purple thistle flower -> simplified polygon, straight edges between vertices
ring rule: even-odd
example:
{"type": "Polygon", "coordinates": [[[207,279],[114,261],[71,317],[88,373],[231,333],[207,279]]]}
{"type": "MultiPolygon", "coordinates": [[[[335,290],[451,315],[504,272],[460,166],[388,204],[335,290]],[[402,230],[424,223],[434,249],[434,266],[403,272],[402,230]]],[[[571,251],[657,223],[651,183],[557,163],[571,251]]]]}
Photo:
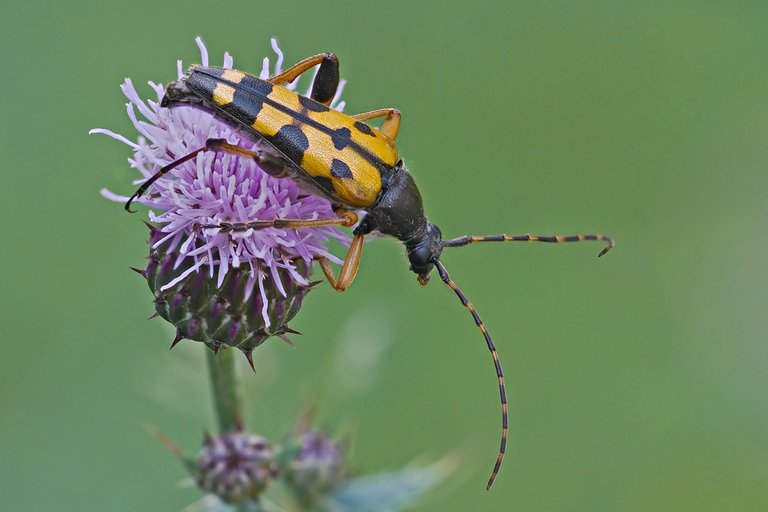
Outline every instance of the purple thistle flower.
{"type": "Polygon", "coordinates": [[[344,450],[340,444],[321,432],[307,429],[297,433],[293,442],[296,446],[297,450],[287,469],[287,479],[291,486],[302,500],[308,503],[313,503],[330,490],[340,485],[344,480],[344,450]]]}
{"type": "MultiPolygon", "coordinates": [[[[268,288],[272,285],[285,298],[293,285],[307,286],[314,256],[323,256],[337,263],[342,262],[328,251],[326,245],[332,238],[348,245],[349,236],[334,227],[253,230],[224,233],[217,229],[199,227],[225,221],[234,223],[281,218],[331,218],[335,216],[329,201],[320,197],[301,193],[297,185],[289,179],[276,179],[269,176],[251,159],[213,152],[203,152],[194,159],[179,166],[155,183],[139,201],[150,208],[149,219],[160,226],[152,238],[152,252],[162,247],[164,255],[173,256],[173,269],[184,269],[154,290],[157,299],[194,274],[206,273],[219,289],[229,274],[245,268],[246,281],[242,289],[242,301],[248,301],[257,287],[264,327],[269,328],[271,299],[268,288]],[[286,278],[296,283],[284,283],[286,278]]],[[[260,147],[258,143],[241,136],[235,130],[206,113],[193,108],[164,109],[159,105],[165,91],[163,85],[149,82],[155,94],[155,99],[142,100],[129,78],[120,86],[127,99],[127,113],[139,134],[135,142],[110,130],[96,128],[90,132],[104,134],[131,147],[133,155],[128,161],[142,176],[133,182],[137,186],[154,174],[157,169],[203,146],[208,138],[221,138],[250,150],[260,147]]],[[[265,78],[281,71],[283,55],[273,38],[272,47],[278,57],[271,73],[269,58],[264,59],[260,77],[265,78]]],[[[104,189],[101,194],[112,201],[125,202],[129,198],[104,189]]],[[[208,66],[207,49],[198,36],[196,41],[201,53],[201,64],[208,66]]],[[[342,111],[344,104],[339,97],[344,85],[343,80],[331,106],[342,111]]],[[[233,64],[233,58],[225,52],[223,66],[230,69],[233,64]]],[[[177,62],[178,79],[183,75],[182,62],[177,62]]],[[[294,90],[296,82],[286,86],[294,90]]]]}
{"type": "Polygon", "coordinates": [[[230,503],[242,503],[248,501],[256,501],[272,479],[277,476],[277,467],[275,461],[275,451],[265,438],[239,431],[234,431],[215,437],[207,436],[196,463],[195,479],[199,487],[230,503]]]}

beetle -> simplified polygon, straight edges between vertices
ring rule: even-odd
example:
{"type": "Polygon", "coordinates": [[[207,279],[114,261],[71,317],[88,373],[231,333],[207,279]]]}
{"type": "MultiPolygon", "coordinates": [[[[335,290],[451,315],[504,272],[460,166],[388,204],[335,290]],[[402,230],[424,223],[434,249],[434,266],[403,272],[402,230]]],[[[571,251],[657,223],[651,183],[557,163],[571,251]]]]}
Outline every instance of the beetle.
{"type": "Polygon", "coordinates": [[[469,312],[482,334],[495,366],[502,412],[502,431],[499,451],[486,488],[491,489],[504,458],[508,433],[508,413],[503,371],[493,341],[477,311],[450,276],[440,260],[443,249],[484,242],[537,242],[556,243],[604,240],[607,244],[597,256],[602,256],[615,245],[611,238],[602,234],[559,236],[516,235],[466,236],[444,240],[439,228],[427,220],[420,192],[399,154],[396,142],[402,114],[395,108],[384,108],[353,115],[344,114],[329,107],[339,84],[339,61],[333,53],[323,53],[305,59],[279,74],[265,80],[235,69],[193,65],[182,78],[169,84],[161,103],[162,107],[190,106],[208,112],[253,141],[264,142],[267,149],[248,150],[221,139],[209,139],[205,145],[161,168],[138,188],[125,205],[126,211],[158,178],[205,151],[224,152],[252,159],[270,176],[295,180],[304,190],[328,198],[338,217],[329,219],[274,219],[245,222],[223,222],[202,226],[227,232],[275,228],[294,229],[332,225],[355,226],[352,241],[337,278],[327,258],[318,257],[319,263],[331,286],[340,292],[346,290],[355,278],[361,261],[364,237],[375,231],[394,237],[404,244],[411,268],[421,285],[426,285],[433,268],[469,312]],[[283,86],[315,66],[319,66],[308,98],[283,86]],[[379,128],[368,125],[367,121],[383,118],[379,128]],[[360,220],[356,212],[365,212],[360,220]]]}

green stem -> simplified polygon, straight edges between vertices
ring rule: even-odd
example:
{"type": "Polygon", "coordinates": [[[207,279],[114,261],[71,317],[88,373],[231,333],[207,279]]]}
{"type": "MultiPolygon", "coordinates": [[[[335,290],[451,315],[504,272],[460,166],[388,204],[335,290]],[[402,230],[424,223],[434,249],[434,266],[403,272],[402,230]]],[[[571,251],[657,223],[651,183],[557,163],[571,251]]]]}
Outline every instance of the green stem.
{"type": "Polygon", "coordinates": [[[225,349],[216,354],[210,350],[205,350],[210,379],[213,402],[220,432],[224,433],[241,429],[242,425],[240,398],[238,392],[233,349],[225,349]]]}

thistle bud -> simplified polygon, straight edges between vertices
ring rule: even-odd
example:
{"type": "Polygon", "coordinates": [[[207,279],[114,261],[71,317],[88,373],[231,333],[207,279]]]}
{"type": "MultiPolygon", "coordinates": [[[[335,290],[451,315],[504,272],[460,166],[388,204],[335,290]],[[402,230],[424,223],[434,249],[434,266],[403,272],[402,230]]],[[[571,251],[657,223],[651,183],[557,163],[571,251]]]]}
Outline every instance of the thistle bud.
{"type": "Polygon", "coordinates": [[[319,432],[309,430],[297,434],[292,441],[295,445],[293,455],[287,465],[286,474],[286,480],[304,502],[313,503],[320,497],[341,484],[344,480],[343,464],[344,460],[344,453],[340,444],[319,432]]]}
{"type": "Polygon", "coordinates": [[[230,503],[242,503],[248,501],[257,501],[261,494],[267,487],[270,481],[276,477],[277,469],[274,459],[275,451],[265,438],[239,431],[234,431],[215,437],[207,436],[196,463],[195,478],[197,485],[205,491],[209,492],[230,503]]]}
{"type": "Polygon", "coordinates": [[[312,284],[306,281],[312,268],[302,260],[297,261],[292,273],[285,269],[278,269],[276,279],[280,280],[283,289],[278,288],[275,280],[264,280],[261,293],[249,293],[250,271],[242,267],[229,270],[220,285],[215,277],[201,271],[188,272],[194,263],[191,258],[183,259],[179,266],[173,265],[179,256],[169,251],[169,243],[156,244],[163,234],[158,230],[151,233],[149,262],[143,273],[154,296],[155,309],[160,316],[175,326],[177,330],[177,339],[189,339],[202,342],[215,351],[223,347],[236,347],[248,354],[272,335],[281,336],[293,331],[286,325],[297,313],[307,292],[311,289],[312,284]],[[295,279],[294,275],[300,276],[301,280],[295,279]]]}

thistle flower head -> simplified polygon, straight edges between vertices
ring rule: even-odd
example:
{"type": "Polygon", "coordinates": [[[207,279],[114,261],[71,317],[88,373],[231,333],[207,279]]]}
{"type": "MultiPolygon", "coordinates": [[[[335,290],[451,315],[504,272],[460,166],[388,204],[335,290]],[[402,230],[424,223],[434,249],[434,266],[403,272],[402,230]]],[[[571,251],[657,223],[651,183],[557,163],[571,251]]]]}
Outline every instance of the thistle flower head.
{"type": "Polygon", "coordinates": [[[298,433],[293,440],[296,446],[294,454],[287,467],[286,476],[288,482],[298,495],[308,502],[312,502],[330,490],[340,485],[344,480],[343,464],[344,460],[344,451],[341,445],[321,432],[307,429],[298,433]]]}
{"type": "Polygon", "coordinates": [[[207,436],[196,462],[195,479],[200,488],[217,496],[226,502],[237,503],[248,501],[256,501],[272,479],[277,475],[277,467],[274,460],[275,451],[265,438],[240,431],[234,431],[215,437],[207,436]]]}
{"type": "MultiPolygon", "coordinates": [[[[152,237],[150,256],[162,269],[161,278],[150,282],[159,314],[176,325],[181,336],[205,342],[213,348],[224,344],[248,350],[263,341],[253,338],[244,345],[242,333],[261,331],[262,338],[283,332],[284,317],[274,311],[287,308],[277,303],[299,289],[307,289],[313,258],[322,256],[339,263],[325,245],[332,239],[348,244],[348,236],[334,227],[250,230],[242,232],[228,232],[199,226],[216,225],[223,221],[235,223],[282,218],[316,219],[335,217],[330,204],[326,199],[302,193],[292,180],[272,178],[251,159],[215,152],[202,152],[195,158],[180,165],[155,183],[138,201],[150,208],[149,219],[158,226],[152,237]],[[237,295],[220,294],[207,304],[207,312],[188,310],[177,312],[180,316],[192,318],[193,328],[179,324],[165,305],[191,297],[194,278],[198,288],[221,290],[226,280],[237,282],[232,291],[237,295]],[[218,308],[236,321],[222,328],[222,321],[206,318],[206,314],[218,308]],[[227,329],[240,331],[240,337],[226,334],[227,329]],[[242,307],[233,311],[227,309],[233,302],[242,307]],[[242,320],[246,303],[250,317],[242,320]]],[[[155,98],[143,101],[129,78],[120,86],[127,99],[127,113],[138,133],[135,141],[107,129],[95,129],[90,132],[105,134],[130,146],[134,154],[129,159],[130,166],[140,174],[134,185],[142,184],[161,167],[205,145],[207,138],[219,138],[253,151],[260,141],[247,138],[208,113],[192,108],[165,109],[159,106],[165,90],[162,84],[149,82],[155,98]]],[[[281,72],[283,56],[274,38],[271,43],[278,58],[271,70],[268,57],[264,59],[260,78],[281,72]]],[[[128,198],[103,189],[101,194],[111,200],[125,202],[128,198]]],[[[207,50],[198,37],[202,65],[208,66],[207,50]]],[[[341,110],[345,104],[338,97],[343,87],[343,81],[331,106],[341,110]]],[[[222,66],[231,69],[234,59],[226,52],[222,66]]],[[[183,64],[177,61],[178,79],[183,76],[183,64]]],[[[145,273],[158,274],[148,267],[145,273]]]]}

